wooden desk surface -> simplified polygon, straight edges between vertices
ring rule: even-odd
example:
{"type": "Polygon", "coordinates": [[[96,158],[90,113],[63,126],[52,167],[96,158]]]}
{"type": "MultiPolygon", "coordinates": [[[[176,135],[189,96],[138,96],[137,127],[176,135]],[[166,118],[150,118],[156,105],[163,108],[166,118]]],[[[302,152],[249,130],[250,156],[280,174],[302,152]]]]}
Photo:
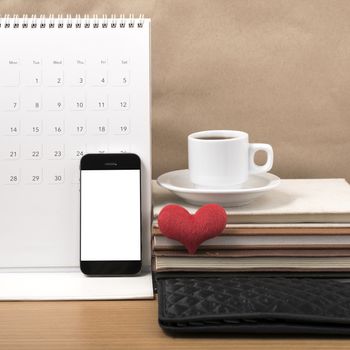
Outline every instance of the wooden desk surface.
{"type": "Polygon", "coordinates": [[[350,349],[350,339],[322,339],[308,338],[302,339],[231,337],[200,338],[196,337],[189,338],[171,337],[163,333],[157,323],[157,305],[156,300],[150,301],[135,301],[57,302],[0,302],[0,349],[8,350],[13,349],[33,349],[37,350],[68,349],[97,349],[101,350],[114,349],[132,350],[137,349],[202,349],[270,349],[286,350],[293,349],[350,349]]]}

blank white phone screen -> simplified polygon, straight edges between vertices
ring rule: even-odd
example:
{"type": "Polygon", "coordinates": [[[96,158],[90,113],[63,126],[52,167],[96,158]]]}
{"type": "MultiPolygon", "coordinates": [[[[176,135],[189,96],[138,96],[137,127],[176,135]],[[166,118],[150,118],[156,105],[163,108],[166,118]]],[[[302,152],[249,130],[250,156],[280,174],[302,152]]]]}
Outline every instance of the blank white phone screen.
{"type": "Polygon", "coordinates": [[[141,260],[140,205],[140,170],[81,170],[81,261],[130,261],[141,260]]]}

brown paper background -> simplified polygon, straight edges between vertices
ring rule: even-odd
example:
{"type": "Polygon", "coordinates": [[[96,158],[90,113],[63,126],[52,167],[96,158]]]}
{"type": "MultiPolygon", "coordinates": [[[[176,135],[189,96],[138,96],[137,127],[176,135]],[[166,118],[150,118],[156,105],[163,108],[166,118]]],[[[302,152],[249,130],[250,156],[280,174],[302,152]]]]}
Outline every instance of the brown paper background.
{"type": "Polygon", "coordinates": [[[61,0],[0,0],[0,14],[81,14],[143,13],[152,19],[153,138],[153,177],[170,170],[187,167],[187,136],[190,132],[208,129],[235,129],[248,131],[251,142],[268,142],[275,148],[275,163],[273,172],[285,178],[298,177],[344,177],[350,179],[350,0],[268,0],[264,1],[196,0],[83,1],[61,0]]]}

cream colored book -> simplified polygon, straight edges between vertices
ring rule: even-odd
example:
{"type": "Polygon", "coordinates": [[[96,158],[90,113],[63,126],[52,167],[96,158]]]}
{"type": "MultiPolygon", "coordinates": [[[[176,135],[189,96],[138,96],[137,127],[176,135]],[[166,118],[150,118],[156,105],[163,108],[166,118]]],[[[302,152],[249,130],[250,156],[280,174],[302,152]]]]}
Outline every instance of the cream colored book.
{"type": "Polygon", "coordinates": [[[193,255],[184,250],[158,250],[153,252],[153,257],[186,257],[196,259],[202,257],[215,259],[216,258],[244,258],[267,257],[332,257],[350,257],[350,249],[346,249],[340,248],[342,249],[246,249],[242,250],[238,249],[210,250],[199,250],[193,255]]]}
{"type": "MultiPolygon", "coordinates": [[[[350,186],[345,179],[286,179],[282,181],[279,187],[267,193],[248,205],[240,207],[226,208],[229,224],[235,224],[248,223],[253,224],[282,223],[286,224],[291,223],[350,223],[350,186]]],[[[193,214],[198,208],[198,207],[185,202],[173,194],[169,191],[162,188],[153,180],[153,193],[154,217],[156,220],[160,211],[166,204],[179,204],[185,207],[193,214]]]]}
{"type": "MultiPolygon", "coordinates": [[[[240,235],[224,236],[220,235],[216,237],[203,242],[199,248],[200,250],[231,249],[288,249],[314,249],[333,249],[350,248],[350,235],[288,235],[278,236],[274,235],[268,236],[263,235],[255,236],[240,235]]],[[[153,250],[181,250],[185,249],[181,243],[175,240],[170,239],[164,236],[153,236],[153,250]]]]}
{"type": "Polygon", "coordinates": [[[350,257],[263,257],[231,258],[223,258],[200,257],[195,258],[191,257],[154,257],[154,265],[156,272],[175,271],[204,271],[202,272],[215,271],[221,272],[228,271],[315,271],[320,272],[323,271],[339,271],[350,272],[350,257]]]}
{"type": "MultiPolygon", "coordinates": [[[[302,223],[296,224],[227,224],[224,230],[220,235],[228,236],[245,235],[252,235],[250,236],[259,235],[308,235],[314,234],[319,235],[350,235],[350,223],[302,223]]],[[[159,236],[162,234],[157,222],[154,222],[152,228],[152,235],[159,236]]]]}

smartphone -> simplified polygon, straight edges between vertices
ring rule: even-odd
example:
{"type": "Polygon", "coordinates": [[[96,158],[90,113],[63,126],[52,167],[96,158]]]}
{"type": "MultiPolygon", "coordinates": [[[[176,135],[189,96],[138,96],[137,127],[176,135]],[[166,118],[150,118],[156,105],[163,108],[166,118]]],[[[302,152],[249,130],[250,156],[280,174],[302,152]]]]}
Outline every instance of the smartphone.
{"type": "Polygon", "coordinates": [[[139,156],[130,153],[112,154],[104,154],[86,154],[81,158],[80,167],[80,268],[83,273],[90,276],[111,276],[136,274],[141,271],[142,259],[141,234],[142,230],[141,199],[141,162],[139,156]]]}

